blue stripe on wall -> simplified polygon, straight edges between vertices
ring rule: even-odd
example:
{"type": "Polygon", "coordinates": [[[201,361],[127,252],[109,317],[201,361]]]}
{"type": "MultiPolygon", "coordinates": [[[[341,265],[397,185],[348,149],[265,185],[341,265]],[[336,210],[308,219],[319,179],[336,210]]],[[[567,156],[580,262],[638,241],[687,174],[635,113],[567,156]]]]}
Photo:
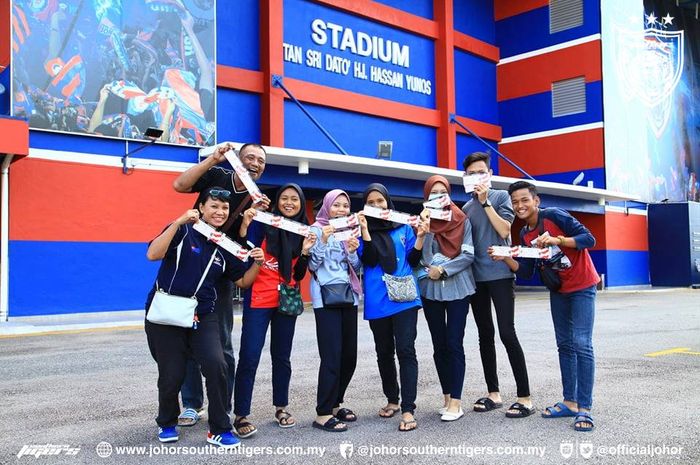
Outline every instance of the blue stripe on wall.
{"type": "Polygon", "coordinates": [[[222,88],[218,88],[217,93],[217,128],[218,134],[217,141],[233,141],[254,142],[258,143],[261,141],[260,114],[260,96],[256,94],[228,89],[222,88]]]}
{"type": "Polygon", "coordinates": [[[219,0],[217,4],[217,15],[216,19],[217,31],[217,52],[216,63],[226,65],[254,70],[260,70],[259,45],[260,35],[259,0],[235,0],[235,7],[233,2],[219,0]]]}
{"type": "Polygon", "coordinates": [[[549,7],[545,6],[525,13],[504,19],[496,22],[496,35],[502,58],[508,57],[536,50],[590,35],[600,33],[600,8],[598,0],[584,0],[584,16],[583,25],[553,34],[549,33],[549,7]]]}
{"type": "Polygon", "coordinates": [[[454,2],[454,29],[463,33],[492,44],[496,44],[496,31],[494,19],[494,2],[481,0],[459,0],[454,2]]]}
{"type": "Polygon", "coordinates": [[[559,117],[552,117],[552,101],[551,92],[546,92],[508,100],[499,103],[500,119],[504,137],[508,137],[556,129],[602,121],[603,117],[602,85],[601,81],[586,83],[587,112],[559,117]]]}
{"type": "MultiPolygon", "coordinates": [[[[476,138],[458,132],[456,142],[457,147],[456,162],[456,169],[461,170],[463,169],[463,161],[468,155],[474,152],[486,152],[491,154],[491,166],[494,175],[498,175],[498,155],[476,138]]],[[[490,143],[493,147],[497,147],[497,142],[486,140],[486,142],[490,143]]]]}
{"type": "Polygon", "coordinates": [[[496,64],[463,51],[455,50],[454,54],[455,94],[457,114],[492,124],[498,124],[498,107],[496,91],[496,64]]]}
{"type": "Polygon", "coordinates": [[[142,243],[47,242],[31,241],[10,241],[9,252],[10,259],[9,316],[20,316],[142,309],[148,292],[154,281],[158,267],[158,262],[149,262],[145,256],[147,245],[142,243]]]}
{"type": "MultiPolygon", "coordinates": [[[[311,113],[349,154],[374,158],[378,150],[378,141],[385,140],[393,141],[392,160],[432,166],[436,166],[437,161],[436,150],[436,132],[435,128],[318,106],[305,104],[305,106],[311,113]]],[[[293,102],[287,101],[285,105],[285,147],[292,148],[337,153],[339,152],[293,102]]]]}
{"type": "MultiPolygon", "coordinates": [[[[598,188],[605,188],[605,172],[604,168],[600,168],[596,169],[592,169],[569,172],[555,173],[544,175],[533,176],[538,180],[568,184],[572,184],[574,179],[578,177],[582,171],[584,174],[583,182],[582,180],[579,185],[586,186],[589,181],[593,181],[593,187],[598,188]]],[[[563,157],[567,154],[552,154],[552,156],[559,157],[563,157]]]]}
{"type": "Polygon", "coordinates": [[[644,285],[650,284],[649,265],[649,255],[648,251],[633,251],[607,250],[607,272],[606,277],[607,281],[607,285],[612,287],[617,286],[644,285]]]}
{"type": "Polygon", "coordinates": [[[433,19],[433,0],[413,0],[409,1],[403,0],[374,0],[378,3],[384,4],[403,11],[428,19],[433,19]]]}
{"type": "Polygon", "coordinates": [[[0,74],[0,85],[4,88],[4,92],[0,93],[0,115],[10,115],[10,101],[11,97],[10,86],[10,66],[7,66],[0,74]]]}
{"type": "MultiPolygon", "coordinates": [[[[101,155],[124,156],[126,149],[126,141],[94,136],[49,132],[37,130],[30,130],[30,137],[29,146],[33,148],[101,155]]],[[[192,162],[197,160],[198,148],[176,146],[157,143],[133,155],[136,157],[162,160],[192,162]]],[[[146,144],[141,141],[129,141],[129,148],[130,152],[146,144]]]]}

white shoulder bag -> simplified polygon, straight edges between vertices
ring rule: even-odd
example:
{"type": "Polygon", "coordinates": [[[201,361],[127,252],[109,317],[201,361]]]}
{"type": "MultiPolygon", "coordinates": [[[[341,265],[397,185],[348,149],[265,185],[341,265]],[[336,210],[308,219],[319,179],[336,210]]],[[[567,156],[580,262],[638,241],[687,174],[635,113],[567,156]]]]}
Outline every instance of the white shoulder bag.
{"type": "MultiPolygon", "coordinates": [[[[196,298],[196,294],[203,283],[207,275],[216,254],[217,250],[215,249],[201,278],[194,292],[193,296],[189,297],[176,296],[169,294],[160,288],[156,280],[156,291],[148,311],[146,318],[151,323],[188,328],[193,327],[195,312],[198,302],[196,298]]],[[[182,244],[179,244],[177,251],[177,257],[175,275],[179,266],[180,255],[182,244]]]]}

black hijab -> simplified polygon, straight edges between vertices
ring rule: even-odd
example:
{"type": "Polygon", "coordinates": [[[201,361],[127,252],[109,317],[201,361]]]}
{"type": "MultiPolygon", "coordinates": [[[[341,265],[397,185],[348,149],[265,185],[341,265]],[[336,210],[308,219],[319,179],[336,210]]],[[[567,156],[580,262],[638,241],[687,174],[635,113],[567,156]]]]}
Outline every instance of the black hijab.
{"type": "MultiPolygon", "coordinates": [[[[291,281],[292,269],[292,260],[300,255],[304,238],[302,236],[277,228],[265,224],[266,251],[270,254],[278,259],[279,273],[286,282],[291,281]]],[[[286,218],[279,209],[279,199],[283,191],[289,188],[296,190],[299,196],[301,204],[301,209],[295,216],[287,218],[305,224],[309,225],[306,213],[306,201],[305,196],[301,188],[297,184],[291,183],[287,183],[278,189],[273,206],[272,213],[286,218]]]]}
{"type": "MultiPolygon", "coordinates": [[[[396,253],[396,249],[389,232],[401,226],[399,223],[372,217],[366,217],[368,227],[378,258],[378,263],[385,273],[392,274],[396,271],[397,266],[396,253]]],[[[365,190],[363,196],[363,202],[366,204],[369,194],[373,191],[380,193],[386,200],[387,205],[390,210],[395,208],[388,191],[385,186],[379,183],[371,183],[365,190]]]]}

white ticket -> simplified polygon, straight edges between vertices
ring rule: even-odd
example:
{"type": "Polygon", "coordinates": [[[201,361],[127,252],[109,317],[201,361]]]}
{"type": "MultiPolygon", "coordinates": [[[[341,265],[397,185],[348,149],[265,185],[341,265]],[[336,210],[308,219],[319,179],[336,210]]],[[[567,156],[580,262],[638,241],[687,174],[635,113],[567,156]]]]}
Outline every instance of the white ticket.
{"type": "Polygon", "coordinates": [[[256,211],[256,214],[253,218],[253,220],[287,231],[300,235],[304,237],[308,236],[310,232],[310,226],[291,220],[281,216],[270,214],[272,213],[261,211],[256,211]]]}
{"type": "Polygon", "coordinates": [[[491,188],[491,173],[484,173],[480,174],[464,175],[463,178],[463,182],[464,188],[466,193],[470,193],[474,191],[476,185],[481,184],[486,184],[487,187],[491,188]]]}
{"type": "Polygon", "coordinates": [[[263,198],[263,194],[250,176],[250,174],[233,150],[231,150],[225,153],[225,156],[233,168],[238,177],[244,185],[252,199],[253,203],[257,203],[263,198]]]}
{"type": "Polygon", "coordinates": [[[551,258],[551,250],[549,247],[545,248],[526,247],[518,246],[493,246],[493,255],[505,257],[515,257],[524,258],[547,259],[551,258]]]}
{"type": "Polygon", "coordinates": [[[366,216],[392,221],[398,223],[410,225],[412,226],[417,225],[419,219],[417,215],[412,215],[389,209],[382,209],[374,207],[365,204],[363,212],[366,216]]]}
{"type": "Polygon", "coordinates": [[[441,196],[423,203],[424,208],[430,208],[441,209],[451,204],[451,200],[449,195],[441,195],[441,196]]]}
{"type": "Polygon", "coordinates": [[[246,263],[250,254],[250,251],[228,237],[224,234],[217,231],[212,227],[203,221],[200,220],[193,225],[193,229],[199,232],[223,249],[229,252],[237,258],[246,263]]]}
{"type": "Polygon", "coordinates": [[[333,235],[337,241],[346,241],[352,238],[360,237],[361,233],[359,226],[354,228],[346,229],[339,231],[333,232],[332,236],[333,235]]]}
{"type": "Polygon", "coordinates": [[[359,221],[356,214],[352,214],[348,216],[329,219],[329,224],[336,229],[342,229],[352,227],[359,226],[359,221]]]}
{"type": "Polygon", "coordinates": [[[429,213],[431,219],[435,219],[439,220],[450,221],[452,220],[452,212],[451,210],[447,210],[428,208],[429,213]]]}

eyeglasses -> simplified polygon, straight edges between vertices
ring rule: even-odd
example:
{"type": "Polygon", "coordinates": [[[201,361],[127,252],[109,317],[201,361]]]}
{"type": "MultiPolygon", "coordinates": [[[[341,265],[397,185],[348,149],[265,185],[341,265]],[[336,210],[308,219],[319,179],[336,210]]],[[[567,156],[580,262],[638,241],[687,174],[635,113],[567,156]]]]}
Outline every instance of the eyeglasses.
{"type": "Polygon", "coordinates": [[[232,193],[228,190],[220,189],[213,189],[208,192],[209,196],[228,200],[230,198],[231,194],[232,193]]]}

